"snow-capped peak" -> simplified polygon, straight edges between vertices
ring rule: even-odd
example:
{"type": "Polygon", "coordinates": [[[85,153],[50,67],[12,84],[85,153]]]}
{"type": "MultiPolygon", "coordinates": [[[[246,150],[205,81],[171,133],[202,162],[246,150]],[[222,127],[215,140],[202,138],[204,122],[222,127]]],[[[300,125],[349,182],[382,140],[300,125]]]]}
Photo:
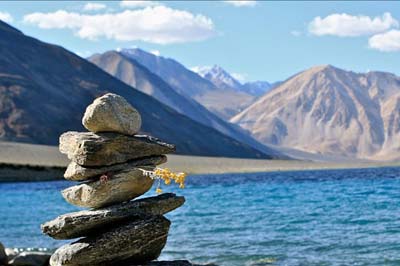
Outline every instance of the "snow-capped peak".
{"type": "Polygon", "coordinates": [[[215,66],[200,66],[191,68],[191,70],[197,73],[204,78],[208,79],[209,80],[215,84],[218,85],[224,84],[226,86],[231,88],[238,89],[241,87],[241,83],[233,77],[232,76],[231,74],[226,71],[221,67],[217,65],[213,65],[215,66]]]}

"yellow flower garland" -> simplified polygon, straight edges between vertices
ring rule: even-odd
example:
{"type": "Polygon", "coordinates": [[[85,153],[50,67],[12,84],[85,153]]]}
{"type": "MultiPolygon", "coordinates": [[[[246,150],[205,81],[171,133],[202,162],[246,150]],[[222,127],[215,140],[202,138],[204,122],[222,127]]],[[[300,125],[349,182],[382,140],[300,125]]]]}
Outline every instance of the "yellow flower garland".
{"type": "Polygon", "coordinates": [[[157,195],[158,194],[162,193],[162,189],[160,188],[161,184],[161,180],[164,180],[165,185],[170,185],[172,180],[177,184],[179,184],[179,188],[183,189],[184,187],[185,189],[185,184],[186,174],[184,173],[175,173],[171,171],[167,168],[163,169],[164,168],[158,168],[158,167],[151,171],[147,170],[138,168],[143,172],[144,175],[149,177],[153,179],[154,180],[158,180],[158,185],[156,191],[157,195]]]}

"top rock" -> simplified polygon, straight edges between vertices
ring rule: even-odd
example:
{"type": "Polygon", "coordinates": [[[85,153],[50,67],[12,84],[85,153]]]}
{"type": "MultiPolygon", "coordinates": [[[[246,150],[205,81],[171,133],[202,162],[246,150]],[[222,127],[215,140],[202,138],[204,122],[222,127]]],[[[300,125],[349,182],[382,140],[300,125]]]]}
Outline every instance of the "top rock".
{"type": "Polygon", "coordinates": [[[115,132],[128,135],[134,135],[140,130],[141,124],[141,117],[138,111],[134,108],[122,97],[116,94],[108,93],[101,97],[95,99],[93,103],[87,107],[86,111],[82,120],[84,127],[90,131],[95,133],[100,132],[115,132]]]}

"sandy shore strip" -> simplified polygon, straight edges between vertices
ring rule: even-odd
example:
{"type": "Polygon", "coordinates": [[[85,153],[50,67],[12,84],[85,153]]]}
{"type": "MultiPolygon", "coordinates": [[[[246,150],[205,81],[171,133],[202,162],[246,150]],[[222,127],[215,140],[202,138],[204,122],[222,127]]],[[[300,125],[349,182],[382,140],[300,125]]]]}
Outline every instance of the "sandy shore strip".
{"type": "Polygon", "coordinates": [[[5,164],[25,165],[36,166],[62,167],[66,167],[68,165],[69,161],[66,156],[60,153],[57,146],[53,146],[30,144],[10,142],[0,142],[0,163],[5,164]]]}
{"type": "Polygon", "coordinates": [[[287,171],[319,170],[328,169],[344,169],[367,168],[383,167],[400,166],[400,162],[353,162],[349,163],[341,162],[319,162],[290,160],[263,160],[245,159],[225,158],[207,157],[185,156],[174,155],[172,156],[168,156],[169,160],[165,166],[175,171],[183,171],[192,174],[205,174],[240,173],[264,172],[287,171]]]}
{"type": "MultiPolygon", "coordinates": [[[[177,155],[168,155],[168,162],[162,166],[178,172],[185,172],[189,174],[211,174],[234,173],[268,172],[275,171],[291,171],[310,170],[333,169],[368,168],[374,167],[400,166],[400,162],[321,162],[290,160],[266,160],[208,157],[177,155]]],[[[60,153],[57,146],[50,146],[8,142],[0,142],[0,181],[16,181],[57,180],[62,178],[61,174],[69,162],[65,155],[60,153]]]]}

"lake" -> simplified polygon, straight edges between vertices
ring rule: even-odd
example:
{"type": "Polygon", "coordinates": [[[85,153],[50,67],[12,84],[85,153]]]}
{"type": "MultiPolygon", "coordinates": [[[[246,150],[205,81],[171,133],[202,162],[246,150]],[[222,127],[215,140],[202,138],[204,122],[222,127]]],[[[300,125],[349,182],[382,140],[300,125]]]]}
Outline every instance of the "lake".
{"type": "MultiPolygon", "coordinates": [[[[165,192],[173,192],[186,197],[185,205],[167,215],[172,222],[168,243],[162,254],[161,259],[186,259],[196,262],[211,262],[225,266],[295,265],[400,265],[400,168],[378,168],[372,169],[337,170],[262,173],[252,174],[197,175],[188,177],[186,189],[182,190],[172,187],[163,187],[165,192]]],[[[57,241],[41,234],[40,224],[61,214],[79,209],[64,202],[59,191],[72,183],[66,181],[23,183],[0,183],[0,240],[5,246],[25,248],[36,247],[54,249],[66,241],[57,241]]],[[[145,195],[155,195],[154,188],[145,195]]]]}

